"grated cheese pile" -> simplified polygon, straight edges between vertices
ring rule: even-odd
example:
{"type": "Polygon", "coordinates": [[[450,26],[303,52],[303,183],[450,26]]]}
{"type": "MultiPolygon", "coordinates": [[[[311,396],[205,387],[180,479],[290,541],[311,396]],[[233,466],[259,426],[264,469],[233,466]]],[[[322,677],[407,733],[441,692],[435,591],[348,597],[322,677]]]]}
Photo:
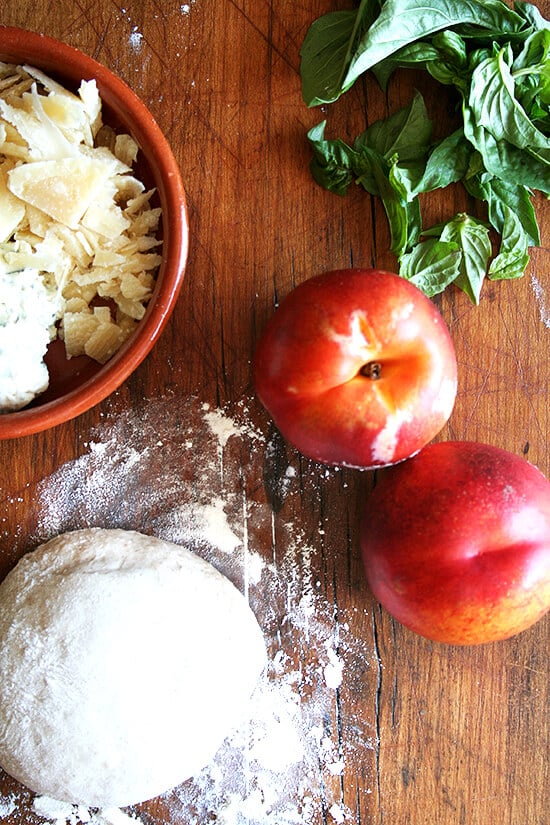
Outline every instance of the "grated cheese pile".
{"type": "MultiPolygon", "coordinates": [[[[44,389],[44,378],[35,386],[23,387],[25,378],[14,364],[15,342],[22,336],[17,324],[35,324],[38,338],[46,328],[48,341],[58,336],[63,339],[67,358],[84,354],[104,364],[128,337],[143,316],[154,287],[156,271],[161,261],[156,234],[162,210],[149,204],[154,190],[148,190],[131,172],[139,147],[130,135],[116,133],[102,122],[102,103],[94,80],[83,81],[75,95],[33,67],[0,63],[0,276],[11,288],[0,291],[0,411],[19,408],[44,389]]],[[[43,368],[44,348],[38,359],[43,368]]]]}

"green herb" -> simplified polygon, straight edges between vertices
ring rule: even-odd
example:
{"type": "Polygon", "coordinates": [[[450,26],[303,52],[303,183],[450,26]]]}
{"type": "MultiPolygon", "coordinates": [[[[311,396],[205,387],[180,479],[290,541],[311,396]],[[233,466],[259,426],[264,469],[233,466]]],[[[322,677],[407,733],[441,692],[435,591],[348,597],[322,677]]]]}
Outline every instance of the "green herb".
{"type": "Polygon", "coordinates": [[[361,0],[357,9],[330,13],[313,22],[302,45],[301,73],[303,98],[310,107],[335,102],[365,71],[371,71],[385,90],[396,68],[423,68],[438,82],[458,90],[462,120],[460,127],[439,141],[432,141],[432,125],[422,98],[417,92],[409,106],[370,126],[350,144],[340,139],[325,139],[326,120],[307,132],[313,151],[311,170],[317,183],[342,196],[354,182],[382,199],[391,231],[391,248],[399,260],[400,273],[432,296],[454,282],[477,304],[485,276],[495,280],[522,276],[529,261],[528,248],[541,242],[531,196],[536,190],[550,196],[550,24],[533,4],[517,1],[512,9],[502,0],[361,0]],[[465,214],[454,216],[444,226],[423,229],[419,196],[461,181],[469,194],[487,204],[488,226],[465,214]],[[500,238],[500,248],[493,258],[488,228],[492,227],[500,238]]]}

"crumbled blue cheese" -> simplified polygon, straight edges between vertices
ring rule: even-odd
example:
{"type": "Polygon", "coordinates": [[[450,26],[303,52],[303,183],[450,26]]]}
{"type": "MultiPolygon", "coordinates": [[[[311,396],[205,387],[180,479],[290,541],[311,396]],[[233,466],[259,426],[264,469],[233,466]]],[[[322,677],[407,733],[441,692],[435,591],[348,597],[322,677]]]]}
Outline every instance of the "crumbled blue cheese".
{"type": "Polygon", "coordinates": [[[57,292],[48,287],[35,269],[15,272],[4,272],[0,270],[0,412],[4,413],[23,408],[48,387],[49,377],[44,358],[48,345],[53,336],[53,327],[59,312],[59,300],[57,292]]]}

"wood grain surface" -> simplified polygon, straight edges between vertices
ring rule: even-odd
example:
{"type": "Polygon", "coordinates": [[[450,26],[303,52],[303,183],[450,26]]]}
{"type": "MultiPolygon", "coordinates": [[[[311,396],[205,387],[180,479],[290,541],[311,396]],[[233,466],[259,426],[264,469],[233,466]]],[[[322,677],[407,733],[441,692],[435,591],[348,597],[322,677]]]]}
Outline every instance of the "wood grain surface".
{"type": "MultiPolygon", "coordinates": [[[[189,0],[188,5],[175,2],[92,0],[3,0],[0,22],[45,32],[85,51],[120,75],[146,103],[169,140],[182,171],[190,213],[190,252],[184,287],[170,323],[150,356],[112,397],[75,420],[43,434],[0,443],[0,572],[3,576],[24,553],[55,533],[92,523],[154,532],[178,500],[174,484],[161,502],[148,492],[177,477],[199,486],[202,457],[213,450],[212,429],[205,426],[204,410],[223,411],[226,420],[242,421],[259,436],[224,441],[219,472],[209,477],[211,496],[223,500],[237,532],[246,528],[248,546],[284,577],[291,543],[301,536],[308,556],[295,555],[294,597],[311,585],[342,644],[334,647],[344,665],[342,682],[330,695],[323,723],[344,759],[344,769],[314,782],[315,812],[298,820],[316,825],[338,821],[334,806],[357,825],[550,825],[549,768],[549,617],[510,641],[474,648],[454,648],[429,642],[407,631],[375,603],[363,578],[358,549],[358,520],[372,474],[322,468],[304,459],[278,436],[254,396],[250,361],[260,333],[278,301],[301,281],[325,269],[356,265],[395,269],[382,206],[357,188],[343,199],[324,191],[310,179],[306,130],[322,118],[301,101],[298,52],[310,22],[322,13],[348,4],[334,0],[189,0]],[[150,459],[99,493],[96,482],[104,472],[97,446],[116,440],[119,455],[132,449],[150,459]],[[53,483],[64,471],[66,484],[53,483]]],[[[541,197],[536,203],[543,240],[522,280],[485,284],[478,308],[456,289],[436,300],[452,332],[459,363],[459,393],[452,417],[439,437],[487,441],[525,456],[549,476],[550,254],[550,207],[541,197]]],[[[370,78],[360,83],[330,111],[331,131],[351,138],[369,122],[409,101],[413,88],[420,88],[441,124],[450,118],[447,102],[424,76],[398,74],[385,95],[370,78]]],[[[280,649],[303,672],[320,653],[283,620],[284,603],[258,585],[250,599],[265,627],[270,650],[280,649]]],[[[134,812],[143,823],[286,822],[282,815],[258,820],[244,811],[231,821],[212,811],[195,819],[165,798],[140,805],[134,812]]],[[[1,792],[18,803],[3,819],[9,825],[43,822],[18,784],[3,775],[1,792]]],[[[426,222],[472,207],[458,189],[425,199],[426,222]]],[[[243,587],[243,570],[220,555],[220,564],[243,587]]],[[[538,6],[549,17],[546,0],[538,6]]]]}

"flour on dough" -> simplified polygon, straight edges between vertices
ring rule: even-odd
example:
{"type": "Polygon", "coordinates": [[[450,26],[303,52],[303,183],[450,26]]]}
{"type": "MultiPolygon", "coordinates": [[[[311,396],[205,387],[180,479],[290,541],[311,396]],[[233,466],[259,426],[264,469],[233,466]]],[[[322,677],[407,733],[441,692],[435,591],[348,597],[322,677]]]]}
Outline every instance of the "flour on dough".
{"type": "Polygon", "coordinates": [[[33,791],[65,801],[98,807],[125,806],[157,796],[197,773],[210,760],[228,733],[244,718],[247,703],[266,661],[264,638],[252,612],[238,589],[211,565],[183,547],[132,531],[93,528],[63,534],[23,557],[0,585],[0,766],[33,791]]]}

